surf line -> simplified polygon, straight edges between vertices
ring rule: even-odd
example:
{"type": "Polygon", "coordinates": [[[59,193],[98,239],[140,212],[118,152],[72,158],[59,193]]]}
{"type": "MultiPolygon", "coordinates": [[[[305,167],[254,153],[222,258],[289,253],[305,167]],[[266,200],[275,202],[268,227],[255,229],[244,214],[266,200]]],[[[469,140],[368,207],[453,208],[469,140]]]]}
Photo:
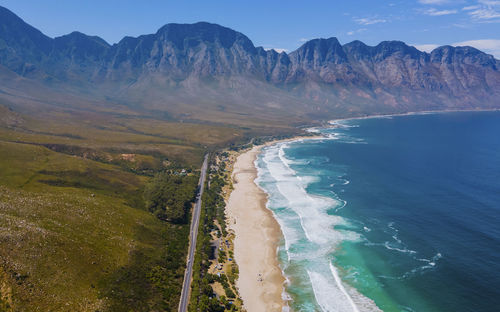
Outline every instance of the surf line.
{"type": "Polygon", "coordinates": [[[354,312],[359,312],[358,308],[357,307],[354,302],[345,289],[335,268],[334,267],[330,261],[329,266],[330,264],[330,269],[335,280],[338,286],[341,291],[345,296],[350,304],[354,312]]]}

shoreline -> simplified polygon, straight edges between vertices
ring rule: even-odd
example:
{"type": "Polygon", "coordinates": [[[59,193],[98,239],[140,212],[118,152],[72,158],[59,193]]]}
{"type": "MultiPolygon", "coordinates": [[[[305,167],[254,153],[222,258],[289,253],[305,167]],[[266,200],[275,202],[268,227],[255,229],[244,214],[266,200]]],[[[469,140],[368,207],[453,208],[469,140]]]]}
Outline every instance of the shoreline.
{"type": "Polygon", "coordinates": [[[280,243],[284,238],[280,225],[271,210],[267,208],[268,195],[255,181],[258,176],[258,170],[254,162],[264,147],[285,142],[290,142],[307,139],[323,139],[327,137],[321,135],[297,136],[291,138],[274,140],[253,147],[238,154],[234,163],[231,178],[234,188],[228,197],[226,208],[227,227],[235,233],[234,246],[234,257],[239,270],[239,277],[236,283],[240,297],[243,301],[243,307],[247,312],[276,311],[288,311],[288,306],[286,297],[285,284],[286,280],[278,259],[278,251],[280,243]]]}
{"type": "Polygon", "coordinates": [[[336,124],[335,123],[340,121],[359,120],[375,118],[393,117],[404,116],[423,115],[432,114],[462,112],[495,112],[500,111],[500,108],[487,108],[485,109],[463,109],[455,110],[451,109],[439,110],[432,110],[418,111],[402,113],[393,113],[383,114],[369,115],[353,117],[341,117],[332,119],[327,121],[323,120],[323,124],[319,125],[309,125],[299,126],[298,128],[310,133],[317,133],[316,129],[320,129],[329,128],[336,124]]]}
{"type": "MultiPolygon", "coordinates": [[[[495,112],[500,111],[500,108],[492,108],[490,109],[474,109],[452,110],[439,110],[421,111],[409,112],[405,113],[383,114],[371,115],[355,117],[350,117],[333,119],[326,122],[331,126],[335,126],[335,124],[341,121],[358,120],[372,119],[393,117],[416,116],[422,115],[441,114],[447,113],[476,112],[495,112]]],[[[323,126],[307,128],[308,129],[313,129],[324,128],[328,127],[327,125],[323,126]]]]}
{"type": "MultiPolygon", "coordinates": [[[[291,311],[289,303],[292,299],[288,294],[285,287],[288,280],[281,266],[278,255],[280,244],[285,238],[280,225],[273,211],[266,206],[270,196],[255,181],[258,176],[258,170],[255,160],[265,147],[282,143],[309,140],[328,139],[327,136],[318,135],[314,136],[297,136],[292,138],[270,141],[242,152],[235,161],[231,178],[235,186],[226,207],[228,227],[235,233],[234,248],[235,261],[239,268],[239,277],[236,283],[240,297],[243,302],[243,309],[248,312],[273,311],[291,311]],[[253,201],[254,205],[246,205],[248,200],[253,201]],[[233,194],[238,191],[242,193],[233,198],[233,194]],[[232,197],[237,203],[231,202],[232,197]],[[246,210],[241,214],[241,208],[246,210]]],[[[330,262],[330,268],[339,291],[343,297],[342,304],[355,311],[381,311],[372,300],[364,296],[354,287],[341,281],[336,269],[330,262]]],[[[316,302],[321,305],[319,300],[316,296],[316,302]]],[[[317,290],[313,290],[315,297],[317,290]]]]}
{"type": "MultiPolygon", "coordinates": [[[[245,311],[289,311],[285,287],[286,279],[278,258],[278,250],[280,243],[284,237],[279,224],[272,211],[267,207],[268,195],[255,181],[258,175],[255,161],[264,147],[280,143],[304,140],[328,139],[328,137],[320,134],[316,129],[334,128],[338,126],[337,123],[346,120],[360,120],[374,118],[383,118],[403,116],[435,114],[461,112],[478,112],[499,111],[499,109],[490,109],[486,110],[459,110],[427,111],[398,114],[377,115],[347,118],[341,118],[329,121],[327,126],[313,127],[304,130],[317,135],[303,136],[299,135],[291,138],[270,141],[239,153],[234,163],[231,178],[234,188],[227,201],[226,212],[228,227],[235,233],[234,248],[234,256],[239,269],[239,277],[236,283],[245,311]]],[[[353,292],[358,295],[355,289],[350,289],[349,293],[353,292]]]]}
{"type": "Polygon", "coordinates": [[[264,145],[260,145],[242,153],[237,157],[231,177],[234,189],[231,193],[226,206],[227,219],[230,229],[234,231],[235,236],[234,243],[234,256],[239,269],[239,277],[236,283],[240,295],[243,301],[243,306],[248,312],[273,311],[282,311],[286,304],[283,294],[285,279],[279,264],[277,252],[279,244],[283,236],[280,226],[270,210],[266,206],[268,200],[267,195],[255,182],[257,171],[254,162],[264,145]]]}

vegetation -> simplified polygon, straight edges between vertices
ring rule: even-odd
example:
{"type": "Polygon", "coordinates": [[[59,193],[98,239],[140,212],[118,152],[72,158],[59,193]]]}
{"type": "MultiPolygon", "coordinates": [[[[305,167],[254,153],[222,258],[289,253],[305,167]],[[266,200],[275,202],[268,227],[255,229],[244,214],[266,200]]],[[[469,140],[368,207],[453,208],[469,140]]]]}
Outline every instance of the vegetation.
{"type": "MultiPolygon", "coordinates": [[[[222,189],[226,183],[224,178],[225,174],[225,166],[221,165],[215,170],[211,170],[204,194],[202,200],[202,209],[193,272],[193,277],[191,298],[189,308],[189,312],[200,311],[214,312],[221,311],[237,311],[238,307],[225,298],[236,299],[235,291],[230,286],[228,279],[232,279],[233,286],[237,271],[236,266],[232,267],[228,275],[222,274],[219,276],[208,273],[210,265],[210,261],[214,256],[210,241],[212,240],[211,232],[215,230],[220,230],[215,221],[221,226],[225,237],[225,220],[224,213],[225,203],[222,195],[222,189]],[[216,282],[220,283],[224,290],[225,296],[217,297],[211,285],[216,282]]],[[[213,169],[215,161],[212,156],[211,163],[213,169]]],[[[225,253],[220,252],[218,257],[224,257],[225,253]]]]}
{"type": "Polygon", "coordinates": [[[193,190],[196,189],[198,181],[196,176],[185,176],[178,174],[169,174],[165,172],[158,174],[146,187],[144,194],[148,210],[158,217],[161,220],[176,223],[188,223],[188,219],[189,211],[196,195],[193,190]]]}
{"type": "Polygon", "coordinates": [[[180,166],[171,162],[154,178],[130,170],[120,165],[102,162],[57,152],[40,145],[0,141],[0,240],[0,311],[177,311],[184,270],[188,241],[189,225],[186,217],[174,223],[161,220],[147,210],[149,201],[144,199],[145,189],[160,189],[164,191],[162,199],[168,202],[172,197],[187,202],[195,196],[197,174],[179,176],[174,173],[180,166]],[[164,182],[163,187],[154,187],[158,181],[164,182]]]}
{"type": "MultiPolygon", "coordinates": [[[[254,135],[284,133],[292,128],[281,125],[273,129],[249,119],[247,127],[223,124],[215,120],[185,122],[166,120],[153,114],[136,111],[121,105],[82,102],[77,98],[41,98],[35,102],[24,97],[12,98],[10,102],[0,98],[0,311],[173,311],[177,309],[185,266],[189,231],[189,209],[196,190],[197,174],[204,152],[226,146],[237,147],[254,135]]],[[[195,309],[201,311],[209,305],[213,311],[231,306],[227,299],[236,289],[226,287],[225,296],[215,299],[206,273],[208,259],[212,254],[209,235],[216,221],[226,236],[220,189],[224,183],[224,167],[212,173],[211,184],[204,196],[204,208],[196,261],[194,291],[196,300],[195,309]]],[[[224,286],[223,280],[213,279],[224,286]]],[[[229,283],[235,279],[227,275],[229,283]]]]}

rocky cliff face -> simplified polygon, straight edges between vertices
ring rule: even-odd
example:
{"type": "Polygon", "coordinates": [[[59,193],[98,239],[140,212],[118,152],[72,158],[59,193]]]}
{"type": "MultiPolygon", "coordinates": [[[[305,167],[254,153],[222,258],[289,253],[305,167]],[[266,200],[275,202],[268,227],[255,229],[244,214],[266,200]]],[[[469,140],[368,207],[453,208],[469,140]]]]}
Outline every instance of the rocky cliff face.
{"type": "Polygon", "coordinates": [[[192,25],[169,24],[161,28],[156,34],[141,36],[137,38],[126,37],[118,43],[109,48],[104,59],[107,75],[112,75],[117,71],[124,71],[131,74],[144,75],[151,73],[160,73],[176,81],[180,81],[192,76],[203,78],[233,75],[256,75],[261,74],[258,67],[258,51],[247,37],[242,34],[217,25],[206,23],[197,23],[192,25]]]}
{"type": "MultiPolygon", "coordinates": [[[[156,33],[135,38],[126,37],[116,44],[110,45],[101,39],[76,32],[52,40],[7,10],[0,7],[0,64],[24,77],[49,80],[53,83],[82,85],[104,92],[112,85],[133,97],[134,92],[156,94],[156,100],[167,95],[172,98],[173,90],[188,89],[191,97],[208,86],[216,90],[221,98],[226,98],[224,92],[231,92],[233,101],[238,101],[238,95],[248,101],[269,96],[274,92],[274,103],[281,107],[286,103],[279,103],[281,95],[287,93],[287,102],[292,96],[297,102],[304,101],[304,109],[352,114],[446,108],[500,107],[500,61],[474,48],[443,46],[427,54],[398,41],[387,41],[371,47],[357,40],[342,46],[336,38],[311,40],[289,54],[266,50],[255,46],[245,35],[222,26],[203,22],[192,24],[167,24],[156,33]]],[[[293,107],[300,114],[300,104],[293,107]]]]}

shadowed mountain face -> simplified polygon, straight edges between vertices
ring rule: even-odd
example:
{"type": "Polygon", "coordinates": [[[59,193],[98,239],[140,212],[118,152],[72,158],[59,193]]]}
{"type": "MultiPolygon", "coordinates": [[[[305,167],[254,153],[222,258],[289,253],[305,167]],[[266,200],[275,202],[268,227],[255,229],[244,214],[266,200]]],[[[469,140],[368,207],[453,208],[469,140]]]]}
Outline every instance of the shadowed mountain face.
{"type": "MultiPolygon", "coordinates": [[[[161,111],[175,118],[211,119],[207,111],[218,112],[222,119],[230,119],[236,114],[254,117],[280,116],[294,122],[302,122],[313,119],[381,113],[394,113],[423,110],[485,108],[500,107],[500,61],[474,48],[443,46],[427,54],[398,41],[387,41],[373,47],[356,40],[342,46],[336,38],[311,40],[289,54],[270,51],[257,47],[243,34],[218,25],[202,22],[194,24],[167,24],[156,33],[135,38],[125,37],[118,44],[110,45],[101,39],[76,32],[53,39],[27,24],[9,10],[0,7],[0,65],[26,79],[40,83],[41,93],[46,87],[81,97],[118,102],[132,107],[156,112],[161,111]]],[[[18,79],[6,84],[14,89],[18,79]]]]}

